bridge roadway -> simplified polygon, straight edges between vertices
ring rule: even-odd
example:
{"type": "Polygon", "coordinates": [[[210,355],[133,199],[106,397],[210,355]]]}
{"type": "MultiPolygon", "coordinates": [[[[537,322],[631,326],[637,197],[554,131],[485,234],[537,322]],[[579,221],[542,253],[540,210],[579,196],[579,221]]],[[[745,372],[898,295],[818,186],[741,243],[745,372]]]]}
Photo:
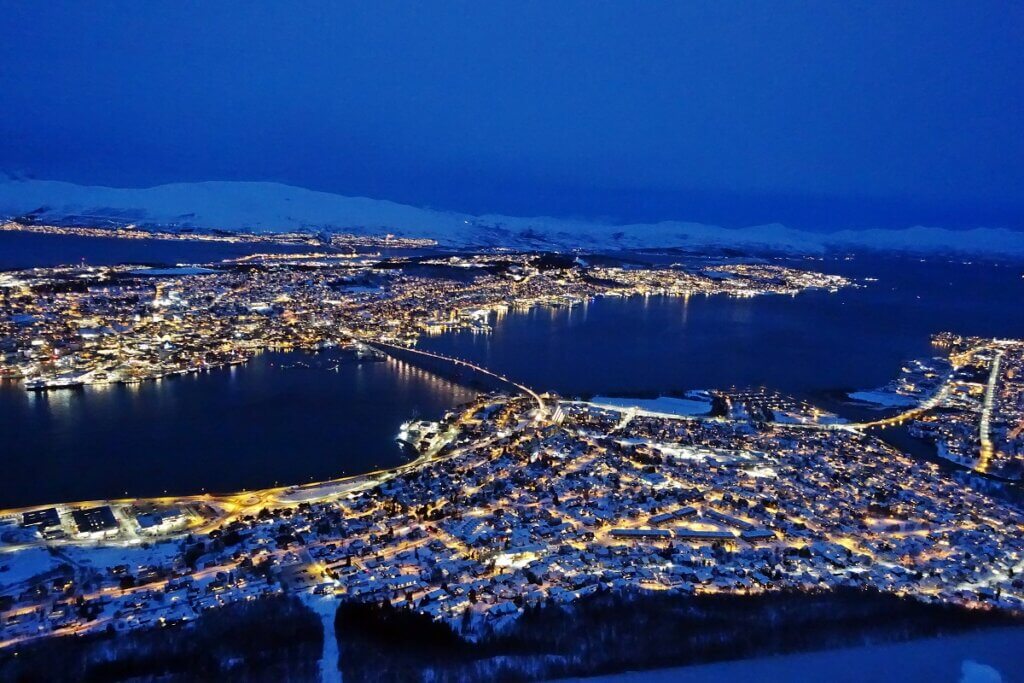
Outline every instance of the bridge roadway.
{"type": "Polygon", "coordinates": [[[546,415],[547,407],[542,397],[530,388],[514,381],[507,377],[494,372],[469,361],[450,357],[440,354],[411,347],[406,347],[375,340],[360,342],[370,347],[393,356],[397,353],[409,353],[447,362],[458,366],[467,368],[513,387],[518,391],[531,397],[537,403],[538,411],[535,421],[543,419],[546,415]]]}

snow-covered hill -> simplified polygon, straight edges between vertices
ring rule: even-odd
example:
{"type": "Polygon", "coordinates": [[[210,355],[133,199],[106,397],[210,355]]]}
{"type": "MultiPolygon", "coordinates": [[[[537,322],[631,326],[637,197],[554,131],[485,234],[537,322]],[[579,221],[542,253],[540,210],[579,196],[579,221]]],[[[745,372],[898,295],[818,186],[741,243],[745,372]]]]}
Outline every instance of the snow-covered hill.
{"type": "Polygon", "coordinates": [[[31,214],[41,221],[94,220],[171,227],[278,232],[306,229],[372,234],[388,232],[403,236],[432,238],[447,246],[571,249],[619,249],[664,247],[766,249],[815,254],[832,247],[854,249],[867,248],[924,253],[947,252],[1024,257],[1024,232],[984,228],[962,231],[917,227],[900,230],[849,230],[832,233],[810,233],[775,224],[738,229],[683,222],[623,225],[542,217],[526,218],[492,215],[476,216],[417,208],[388,201],[337,195],[270,182],[210,182],[169,184],[145,189],[121,189],[78,185],[56,181],[10,180],[0,182],[0,217],[11,218],[31,214]]]}

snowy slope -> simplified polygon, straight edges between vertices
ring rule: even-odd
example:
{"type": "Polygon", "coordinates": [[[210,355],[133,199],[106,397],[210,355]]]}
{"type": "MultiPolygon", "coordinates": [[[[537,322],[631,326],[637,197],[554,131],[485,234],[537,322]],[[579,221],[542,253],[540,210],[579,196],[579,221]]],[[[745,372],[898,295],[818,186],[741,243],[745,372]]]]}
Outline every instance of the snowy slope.
{"type": "Polygon", "coordinates": [[[211,182],[171,184],[142,189],[122,189],[77,185],[56,181],[0,180],[0,217],[16,217],[32,212],[40,220],[58,222],[74,217],[158,226],[273,232],[307,229],[434,238],[448,246],[504,246],[518,248],[587,249],[682,247],[707,247],[766,248],[799,253],[819,253],[830,247],[850,249],[873,248],[921,253],[952,252],[1024,257],[1024,234],[997,228],[960,231],[918,227],[901,230],[852,230],[823,234],[800,231],[776,224],[737,229],[682,222],[624,225],[540,217],[524,218],[495,215],[476,216],[422,209],[388,201],[337,195],[269,182],[211,182]]]}

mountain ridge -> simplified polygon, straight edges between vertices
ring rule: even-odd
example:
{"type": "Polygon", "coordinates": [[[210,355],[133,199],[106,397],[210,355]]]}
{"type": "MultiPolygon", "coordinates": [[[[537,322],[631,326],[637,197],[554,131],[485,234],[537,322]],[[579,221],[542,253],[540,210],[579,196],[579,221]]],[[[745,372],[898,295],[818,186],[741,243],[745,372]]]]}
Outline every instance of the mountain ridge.
{"type": "Polygon", "coordinates": [[[218,229],[267,233],[306,230],[380,234],[385,232],[406,237],[429,237],[448,247],[497,247],[563,250],[667,248],[723,248],[758,249],[817,255],[831,249],[893,251],[918,254],[948,253],[1024,258],[1024,233],[1000,228],[948,229],[917,226],[900,229],[868,229],[818,233],[794,229],[776,223],[735,229],[682,221],[617,225],[595,221],[541,217],[528,218],[489,214],[481,216],[409,206],[392,201],[340,195],[272,182],[216,181],[166,184],[148,188],[117,188],[78,185],[61,181],[15,179],[0,182],[0,217],[11,219],[31,215],[36,221],[62,222],[70,218],[142,224],[169,228],[218,229]]]}

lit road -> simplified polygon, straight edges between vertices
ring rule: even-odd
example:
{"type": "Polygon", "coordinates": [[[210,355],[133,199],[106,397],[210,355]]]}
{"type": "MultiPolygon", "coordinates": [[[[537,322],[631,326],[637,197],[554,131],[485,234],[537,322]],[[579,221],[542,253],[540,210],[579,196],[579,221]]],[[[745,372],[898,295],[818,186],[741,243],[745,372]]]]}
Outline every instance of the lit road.
{"type": "Polygon", "coordinates": [[[938,390],[928,398],[923,401],[916,406],[896,415],[877,420],[858,423],[849,423],[842,426],[854,429],[866,429],[876,427],[886,427],[900,424],[907,420],[918,416],[938,406],[949,395],[952,373],[948,373],[938,390]]]}
{"type": "Polygon", "coordinates": [[[994,404],[994,398],[1002,359],[1004,351],[1000,349],[994,355],[988,380],[986,385],[982,411],[979,426],[979,458],[976,466],[977,470],[984,473],[988,471],[993,453],[993,444],[991,439],[990,426],[991,415],[994,404]]]}
{"type": "Polygon", "coordinates": [[[540,421],[546,413],[546,406],[541,396],[531,389],[504,376],[468,361],[449,357],[436,353],[413,348],[400,346],[379,341],[363,342],[386,353],[388,349],[403,352],[412,353],[451,363],[457,366],[465,367],[509,385],[529,396],[537,403],[538,413],[535,420],[540,421]]]}

